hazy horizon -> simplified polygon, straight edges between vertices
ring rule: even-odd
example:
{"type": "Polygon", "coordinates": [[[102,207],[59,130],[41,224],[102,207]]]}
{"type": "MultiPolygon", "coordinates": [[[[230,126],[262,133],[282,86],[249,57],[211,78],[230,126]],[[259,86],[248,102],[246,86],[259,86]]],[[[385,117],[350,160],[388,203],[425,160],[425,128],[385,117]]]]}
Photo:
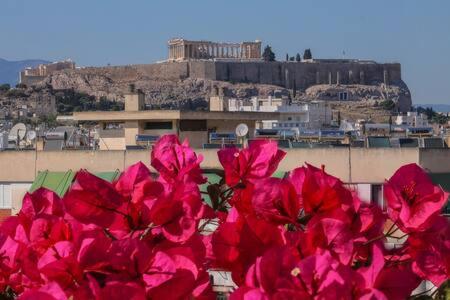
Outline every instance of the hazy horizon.
{"type": "Polygon", "coordinates": [[[167,58],[167,40],[174,37],[182,37],[195,40],[237,41],[261,39],[264,45],[271,45],[279,60],[284,60],[287,52],[291,57],[307,48],[311,48],[315,58],[342,58],[344,52],[346,58],[371,59],[380,62],[400,62],[402,66],[402,77],[412,92],[413,103],[430,104],[450,104],[450,88],[448,72],[450,72],[450,41],[449,37],[450,21],[450,2],[443,0],[429,2],[401,0],[396,1],[380,0],[372,3],[354,0],[333,1],[329,0],[287,1],[275,3],[271,1],[259,0],[216,2],[201,0],[189,3],[184,1],[154,1],[136,0],[131,3],[118,0],[109,0],[68,2],[53,0],[5,0],[0,11],[0,33],[4,40],[0,49],[0,57],[8,60],[41,59],[52,61],[71,58],[80,66],[91,66],[118,65],[155,62],[167,58]]]}

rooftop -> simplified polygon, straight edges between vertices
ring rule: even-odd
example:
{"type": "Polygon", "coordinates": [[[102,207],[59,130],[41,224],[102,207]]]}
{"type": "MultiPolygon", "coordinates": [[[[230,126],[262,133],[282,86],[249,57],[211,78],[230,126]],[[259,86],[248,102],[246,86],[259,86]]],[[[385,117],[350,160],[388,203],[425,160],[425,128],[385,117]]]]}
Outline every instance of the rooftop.
{"type": "MultiPolygon", "coordinates": [[[[266,120],[279,119],[281,112],[238,112],[216,111],[191,111],[169,110],[145,110],[143,111],[101,111],[79,112],[74,112],[72,118],[75,121],[128,121],[151,120],[200,120],[204,119],[213,120],[266,120]]],[[[67,120],[70,118],[63,115],[63,120],[67,120]]]]}

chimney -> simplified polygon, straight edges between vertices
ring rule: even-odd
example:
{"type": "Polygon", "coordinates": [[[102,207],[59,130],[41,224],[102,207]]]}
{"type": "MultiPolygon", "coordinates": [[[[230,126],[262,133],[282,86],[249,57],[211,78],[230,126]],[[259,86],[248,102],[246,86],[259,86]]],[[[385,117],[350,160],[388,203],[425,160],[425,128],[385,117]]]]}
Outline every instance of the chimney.
{"type": "Polygon", "coordinates": [[[130,84],[128,88],[128,92],[126,93],[125,94],[125,111],[136,111],[145,110],[145,94],[140,89],[136,89],[134,84],[130,84]]]}

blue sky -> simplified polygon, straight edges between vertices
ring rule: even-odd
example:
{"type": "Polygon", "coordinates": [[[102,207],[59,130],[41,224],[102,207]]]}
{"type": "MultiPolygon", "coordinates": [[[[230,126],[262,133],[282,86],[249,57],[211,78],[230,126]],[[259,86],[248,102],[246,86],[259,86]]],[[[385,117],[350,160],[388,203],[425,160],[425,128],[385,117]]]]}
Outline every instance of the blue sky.
{"type": "Polygon", "coordinates": [[[279,59],[284,59],[287,52],[292,55],[311,47],[314,56],[324,58],[339,58],[345,50],[346,57],[378,60],[382,62],[398,61],[402,63],[403,78],[411,90],[414,103],[450,103],[450,1],[446,0],[282,0],[275,1],[257,0],[228,0],[224,1],[208,0],[170,0],[2,0],[0,5],[0,57],[11,60],[34,58],[53,60],[72,58],[80,66],[115,64],[149,63],[166,58],[166,41],[172,37],[223,41],[262,40],[273,47],[279,59]]]}

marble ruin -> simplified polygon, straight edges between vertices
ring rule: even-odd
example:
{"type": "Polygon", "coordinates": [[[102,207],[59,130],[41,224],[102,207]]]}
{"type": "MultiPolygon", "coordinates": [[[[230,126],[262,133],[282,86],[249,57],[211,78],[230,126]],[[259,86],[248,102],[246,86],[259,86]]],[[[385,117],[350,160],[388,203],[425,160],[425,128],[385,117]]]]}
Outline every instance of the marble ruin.
{"type": "Polygon", "coordinates": [[[196,59],[225,59],[248,60],[261,60],[261,41],[257,40],[254,42],[228,43],[222,43],[206,41],[190,41],[183,39],[173,39],[168,42],[169,52],[169,61],[182,61],[196,59]]]}

